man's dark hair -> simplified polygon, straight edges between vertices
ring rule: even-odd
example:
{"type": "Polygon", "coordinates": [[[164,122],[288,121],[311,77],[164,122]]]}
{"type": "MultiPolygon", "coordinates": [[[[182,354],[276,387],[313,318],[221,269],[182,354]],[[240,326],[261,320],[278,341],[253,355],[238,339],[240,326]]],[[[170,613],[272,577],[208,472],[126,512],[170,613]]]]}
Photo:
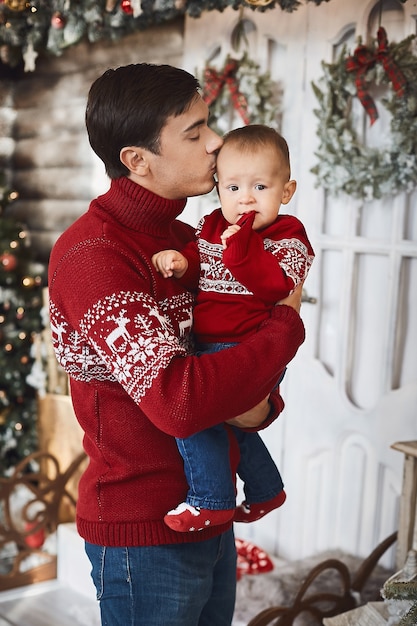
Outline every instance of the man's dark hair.
{"type": "Polygon", "coordinates": [[[186,111],[197,96],[200,85],[195,77],[182,69],[167,65],[159,65],[142,63],[129,65],[108,70],[92,84],[89,92],[86,111],[86,125],[91,147],[104,163],[108,177],[115,179],[128,174],[128,169],[120,162],[120,150],[126,146],[139,146],[159,155],[160,147],[160,135],[168,117],[180,115],[186,111]]]}

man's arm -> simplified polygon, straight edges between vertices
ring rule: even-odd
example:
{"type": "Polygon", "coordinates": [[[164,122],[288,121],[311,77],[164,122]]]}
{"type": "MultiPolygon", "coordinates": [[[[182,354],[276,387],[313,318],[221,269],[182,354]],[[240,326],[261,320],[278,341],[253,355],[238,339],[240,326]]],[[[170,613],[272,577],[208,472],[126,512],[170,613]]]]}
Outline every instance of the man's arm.
{"type": "MultiPolygon", "coordinates": [[[[245,429],[256,429],[260,427],[264,427],[270,423],[276,416],[273,408],[277,409],[272,402],[273,398],[269,395],[257,405],[243,414],[231,420],[228,420],[227,423],[245,429]]],[[[303,284],[300,284],[290,295],[279,303],[279,305],[285,305],[291,307],[299,314],[301,309],[301,304],[303,284]]],[[[281,407],[278,412],[282,411],[281,407]]],[[[277,399],[279,403],[279,398],[277,399]]]]}
{"type": "MultiPolygon", "coordinates": [[[[79,375],[84,380],[89,377],[103,376],[119,384],[159,430],[173,436],[183,438],[209,427],[244,414],[264,400],[276,382],[279,373],[295,355],[304,338],[304,326],[297,312],[289,306],[277,306],[255,336],[230,349],[219,353],[196,356],[187,354],[173,320],[191,319],[192,297],[185,292],[170,299],[165,298],[159,303],[151,293],[148,285],[165,280],[155,271],[151,279],[149,263],[145,258],[141,270],[138,258],[129,258],[130,250],[122,251],[100,241],[100,254],[96,255],[98,244],[87,242],[83,251],[84,264],[75,274],[69,255],[63,257],[50,282],[51,309],[56,327],[74,329],[66,344],[56,343],[55,348],[61,364],[74,377],[79,375]],[[111,290],[103,276],[103,267],[117,266],[118,271],[112,275],[111,290]],[[119,339],[115,345],[112,339],[116,332],[119,339]],[[61,284],[58,292],[55,285],[59,278],[61,284]]],[[[283,408],[275,403],[270,420],[283,408]]],[[[258,421],[263,422],[263,412],[258,421]]]]}

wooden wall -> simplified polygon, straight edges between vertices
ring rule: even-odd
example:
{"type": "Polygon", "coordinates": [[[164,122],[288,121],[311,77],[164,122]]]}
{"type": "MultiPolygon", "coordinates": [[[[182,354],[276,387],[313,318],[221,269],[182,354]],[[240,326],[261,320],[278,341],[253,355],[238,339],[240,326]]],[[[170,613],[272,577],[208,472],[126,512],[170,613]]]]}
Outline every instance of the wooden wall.
{"type": "Polygon", "coordinates": [[[91,198],[95,196],[100,185],[105,189],[108,183],[101,163],[90,148],[84,123],[86,99],[90,85],[106,68],[138,62],[181,64],[183,53],[183,19],[174,22],[136,33],[116,42],[105,42],[93,44],[83,43],[68,49],[62,56],[38,58],[35,73],[20,74],[17,78],[0,80],[0,170],[7,169],[12,187],[18,191],[19,199],[8,206],[7,211],[27,226],[39,261],[46,262],[53,244],[60,233],[85,211],[91,198]]]}

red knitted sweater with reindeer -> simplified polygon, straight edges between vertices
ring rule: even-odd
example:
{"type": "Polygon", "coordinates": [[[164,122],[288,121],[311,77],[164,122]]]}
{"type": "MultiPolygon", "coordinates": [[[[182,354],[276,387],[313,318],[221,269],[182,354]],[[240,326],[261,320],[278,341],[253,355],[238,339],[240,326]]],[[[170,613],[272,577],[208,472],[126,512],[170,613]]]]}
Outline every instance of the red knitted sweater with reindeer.
{"type": "MultiPolygon", "coordinates": [[[[232,350],[212,355],[193,356],[190,342],[194,296],[175,279],[163,279],[152,266],[151,257],[157,251],[168,248],[180,249],[194,237],[194,229],[176,219],[185,207],[185,200],[168,200],[151,193],[127,178],[112,181],[109,191],[92,202],[88,211],[60,236],[51,253],[49,268],[50,315],[54,347],[58,361],[70,376],[72,400],[76,416],[84,431],[84,445],[90,461],[80,481],[77,508],[77,524],[80,535],[89,542],[109,546],[137,546],[201,541],[227,529],[230,524],[207,529],[199,533],[175,533],[163,523],[164,514],[185,499],[188,488],[174,437],[185,437],[245,412],[266,397],[274,385],[278,374],[293,357],[304,338],[304,328],[298,313],[286,306],[278,306],[256,335],[232,350]]],[[[265,426],[279,414],[283,407],[282,398],[275,394],[271,415],[265,426]]],[[[232,467],[238,464],[238,450],[229,428],[232,467]]]]}

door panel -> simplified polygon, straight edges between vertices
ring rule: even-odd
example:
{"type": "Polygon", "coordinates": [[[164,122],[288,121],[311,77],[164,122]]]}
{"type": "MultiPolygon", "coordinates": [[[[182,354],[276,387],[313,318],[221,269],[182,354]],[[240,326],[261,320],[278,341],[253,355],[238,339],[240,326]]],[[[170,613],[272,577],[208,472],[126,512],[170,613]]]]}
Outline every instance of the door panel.
{"type": "MultiPolygon", "coordinates": [[[[287,406],[281,418],[262,434],[282,472],[288,496],[285,506],[252,525],[237,525],[236,533],[285,558],[296,559],[331,548],[339,548],[364,557],[397,526],[403,462],[403,456],[389,447],[396,441],[416,439],[417,367],[417,192],[364,203],[347,196],[334,198],[317,187],[310,170],[315,164],[317,118],[313,111],[318,105],[310,84],[322,76],[321,61],[331,62],[346,42],[352,51],[359,35],[365,41],[375,37],[380,18],[390,41],[399,41],[416,29],[409,2],[403,5],[396,0],[386,0],[380,17],[380,2],[333,0],[318,7],[308,2],[290,15],[276,8],[262,13],[245,10],[244,16],[252,21],[249,54],[282,85],[281,131],[289,143],[294,178],[299,182],[295,197],[285,209],[304,221],[317,255],[305,286],[310,296],[317,297],[317,304],[303,304],[302,314],[308,337],[289,367],[281,389],[287,406]]],[[[186,24],[184,67],[194,72],[202,70],[210,50],[220,49],[220,62],[232,50],[230,38],[240,14],[231,9],[219,14],[211,12],[186,24]]],[[[380,103],[383,93],[373,93],[381,116],[370,130],[360,103],[355,103],[358,127],[364,130],[363,140],[378,147],[389,132],[389,116],[380,103]]],[[[209,200],[192,200],[184,216],[191,224],[218,204],[214,196],[209,200]]],[[[394,549],[383,558],[384,565],[393,565],[394,549]]]]}

